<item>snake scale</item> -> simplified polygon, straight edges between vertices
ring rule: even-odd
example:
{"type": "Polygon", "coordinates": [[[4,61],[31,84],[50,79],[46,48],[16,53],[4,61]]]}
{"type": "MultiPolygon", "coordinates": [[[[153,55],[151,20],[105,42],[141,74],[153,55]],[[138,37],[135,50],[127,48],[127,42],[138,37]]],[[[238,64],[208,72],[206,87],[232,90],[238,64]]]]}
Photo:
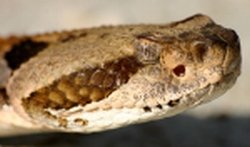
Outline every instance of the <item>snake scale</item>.
{"type": "Polygon", "coordinates": [[[212,100],[231,88],[240,74],[241,60],[239,39],[236,33],[231,29],[225,28],[217,24],[206,15],[197,14],[183,20],[161,25],[150,24],[132,25],[108,26],[27,36],[0,38],[0,69],[1,73],[0,84],[0,116],[0,129],[1,135],[24,133],[51,131],[80,132],[85,133],[102,131],[172,116],[194,107],[212,100]]]}

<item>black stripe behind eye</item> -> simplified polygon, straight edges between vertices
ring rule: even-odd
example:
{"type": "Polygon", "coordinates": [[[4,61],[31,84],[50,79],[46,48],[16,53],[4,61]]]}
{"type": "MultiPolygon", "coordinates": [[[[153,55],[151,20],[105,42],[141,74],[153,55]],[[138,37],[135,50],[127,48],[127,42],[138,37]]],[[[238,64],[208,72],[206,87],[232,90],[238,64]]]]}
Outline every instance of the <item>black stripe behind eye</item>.
{"type": "Polygon", "coordinates": [[[5,58],[8,63],[9,67],[13,70],[14,70],[20,67],[21,64],[25,62],[29,59],[34,56],[48,46],[48,43],[42,42],[36,42],[29,39],[23,41],[18,44],[14,45],[10,51],[5,54],[5,58]]]}

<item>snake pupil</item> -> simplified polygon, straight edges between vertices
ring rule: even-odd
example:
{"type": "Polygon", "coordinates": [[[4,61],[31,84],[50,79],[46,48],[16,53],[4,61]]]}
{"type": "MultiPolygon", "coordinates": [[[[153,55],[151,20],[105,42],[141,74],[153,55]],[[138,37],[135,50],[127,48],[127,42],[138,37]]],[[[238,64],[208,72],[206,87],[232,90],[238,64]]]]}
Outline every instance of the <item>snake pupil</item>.
{"type": "Polygon", "coordinates": [[[173,73],[177,76],[179,77],[183,77],[185,74],[185,66],[183,65],[179,65],[177,66],[173,69],[173,73]]]}

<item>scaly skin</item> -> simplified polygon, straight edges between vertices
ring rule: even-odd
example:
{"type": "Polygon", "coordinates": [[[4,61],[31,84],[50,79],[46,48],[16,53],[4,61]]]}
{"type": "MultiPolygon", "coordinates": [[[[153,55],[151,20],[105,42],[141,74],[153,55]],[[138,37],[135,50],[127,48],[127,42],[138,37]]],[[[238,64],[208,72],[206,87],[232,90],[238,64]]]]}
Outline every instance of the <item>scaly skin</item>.
{"type": "Polygon", "coordinates": [[[82,132],[84,133],[100,131],[167,117],[180,113],[195,106],[209,101],[219,96],[232,87],[240,73],[241,60],[239,38],[234,31],[216,24],[207,16],[199,14],[181,21],[163,25],[137,25],[109,26],[65,32],[31,36],[19,37],[1,40],[1,56],[3,64],[0,68],[7,72],[7,66],[4,66],[4,61],[8,64],[13,73],[7,80],[1,80],[1,97],[3,105],[0,111],[3,115],[13,115],[17,120],[13,122],[7,118],[1,118],[0,120],[9,126],[9,129],[18,127],[23,128],[21,132],[52,131],[82,132]]]}

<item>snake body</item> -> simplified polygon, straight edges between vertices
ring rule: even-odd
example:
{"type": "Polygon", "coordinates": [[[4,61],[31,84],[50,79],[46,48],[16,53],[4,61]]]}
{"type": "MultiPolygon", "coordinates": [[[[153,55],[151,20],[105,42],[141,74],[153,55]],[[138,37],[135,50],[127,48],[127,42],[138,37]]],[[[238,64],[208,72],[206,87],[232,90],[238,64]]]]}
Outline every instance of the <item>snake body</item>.
{"type": "Polygon", "coordinates": [[[239,38],[233,30],[218,25],[206,15],[198,14],[184,20],[162,25],[132,25],[108,26],[30,36],[16,37],[0,40],[1,58],[2,65],[0,68],[1,74],[6,73],[0,84],[2,88],[0,98],[1,105],[0,114],[5,115],[11,115],[18,120],[12,121],[7,118],[0,118],[1,121],[10,126],[9,128],[17,127],[26,128],[29,132],[44,131],[56,131],[79,132],[87,133],[107,130],[129,125],[172,116],[203,103],[207,102],[221,95],[233,85],[240,73],[241,60],[239,38]]]}

